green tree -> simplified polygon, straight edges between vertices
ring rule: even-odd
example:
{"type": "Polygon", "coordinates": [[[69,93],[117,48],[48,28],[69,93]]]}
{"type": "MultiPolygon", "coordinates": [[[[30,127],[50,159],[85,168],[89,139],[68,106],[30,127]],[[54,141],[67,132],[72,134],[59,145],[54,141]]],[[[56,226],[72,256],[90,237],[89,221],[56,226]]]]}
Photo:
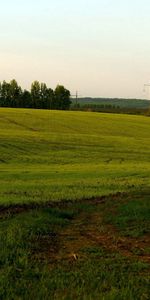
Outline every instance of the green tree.
{"type": "Polygon", "coordinates": [[[65,88],[65,87],[61,85],[57,85],[57,86],[54,93],[55,97],[55,99],[54,108],[64,110],[69,109],[71,103],[70,96],[70,91],[65,88]]]}
{"type": "Polygon", "coordinates": [[[31,91],[32,107],[35,108],[40,108],[40,94],[41,90],[39,81],[34,81],[31,86],[31,91]]]}
{"type": "Polygon", "coordinates": [[[41,108],[50,109],[52,108],[53,99],[54,97],[54,93],[52,89],[46,87],[48,86],[44,83],[41,83],[40,88],[40,96],[41,104],[41,108]]]}
{"type": "Polygon", "coordinates": [[[45,83],[39,83],[39,81],[34,81],[31,86],[31,91],[25,90],[23,92],[21,87],[20,87],[15,79],[14,79],[9,82],[4,81],[1,83],[0,81],[0,106],[11,107],[24,107],[33,108],[54,109],[63,109],[61,110],[69,109],[71,103],[70,98],[70,92],[64,86],[60,85],[58,85],[54,92],[50,87],[49,89],[45,83]]]}
{"type": "Polygon", "coordinates": [[[10,106],[10,84],[5,81],[4,80],[1,84],[0,92],[1,106],[5,106],[6,107],[10,106]]]}
{"type": "Polygon", "coordinates": [[[54,102],[55,96],[54,98],[54,93],[53,89],[49,88],[48,87],[47,94],[48,99],[47,104],[47,108],[49,109],[53,109],[54,107],[54,102]]]}
{"type": "Polygon", "coordinates": [[[20,103],[22,91],[21,87],[20,87],[15,79],[14,79],[10,81],[9,88],[9,94],[11,107],[19,107],[20,105],[20,103]]]}
{"type": "Polygon", "coordinates": [[[21,98],[20,107],[25,108],[31,108],[32,107],[32,103],[31,94],[29,91],[25,90],[22,92],[21,98]]]}

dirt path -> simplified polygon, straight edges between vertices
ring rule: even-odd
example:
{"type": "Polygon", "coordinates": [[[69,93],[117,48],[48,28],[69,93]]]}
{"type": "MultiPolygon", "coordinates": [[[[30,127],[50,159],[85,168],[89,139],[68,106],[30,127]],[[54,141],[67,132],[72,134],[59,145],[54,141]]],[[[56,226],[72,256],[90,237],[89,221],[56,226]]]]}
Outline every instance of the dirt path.
{"type": "Polygon", "coordinates": [[[82,259],[86,258],[88,254],[83,250],[90,249],[99,249],[105,252],[108,256],[111,254],[119,254],[125,257],[133,258],[145,262],[150,263],[150,255],[146,253],[145,249],[150,248],[150,238],[148,235],[138,238],[125,237],[120,235],[116,228],[111,225],[108,225],[103,222],[102,214],[98,213],[92,213],[88,214],[82,213],[69,223],[71,224],[68,226],[58,234],[56,236],[52,236],[47,239],[47,237],[43,238],[39,241],[40,247],[40,251],[36,253],[36,257],[48,260],[50,264],[57,262],[66,260],[69,261],[75,261],[78,259],[82,259]]]}
{"type": "Polygon", "coordinates": [[[77,200],[76,202],[71,200],[63,201],[55,201],[39,202],[15,204],[5,205],[7,206],[3,205],[0,204],[0,219],[6,216],[10,217],[9,216],[22,213],[35,209],[50,208],[48,207],[54,208],[59,207],[60,209],[63,208],[67,208],[72,206],[76,203],[81,204],[88,203],[94,205],[98,205],[103,203],[111,199],[109,198],[115,199],[119,199],[121,195],[122,196],[125,196],[126,194],[127,193],[122,193],[118,192],[118,193],[105,196],[96,197],[89,199],[85,199],[77,200]]]}
{"type": "Polygon", "coordinates": [[[145,253],[145,248],[150,247],[150,236],[146,236],[139,238],[124,237],[119,235],[119,233],[113,226],[104,224],[102,216],[98,213],[93,213],[89,216],[83,215],[78,219],[73,222],[61,235],[62,251],[61,249],[62,256],[69,255],[67,256],[78,257],[82,256],[81,252],[80,250],[85,248],[92,247],[100,247],[105,250],[111,253],[118,252],[124,256],[133,257],[150,263],[150,255],[145,253]]]}
{"type": "MultiPolygon", "coordinates": [[[[147,254],[145,249],[150,249],[150,236],[146,235],[139,238],[133,238],[121,235],[121,233],[111,224],[108,225],[104,220],[104,215],[103,206],[109,198],[117,203],[121,196],[123,197],[122,201],[126,201],[126,194],[116,193],[118,194],[91,199],[89,200],[82,200],[77,203],[80,204],[89,204],[93,206],[95,210],[89,211],[83,210],[78,212],[78,213],[69,223],[69,225],[55,234],[50,232],[48,236],[41,236],[37,242],[39,244],[35,252],[33,249],[33,255],[40,260],[48,259],[50,264],[61,260],[69,260],[74,261],[78,259],[81,259],[88,255],[84,249],[95,248],[103,250],[111,254],[117,253],[123,256],[139,260],[150,263],[150,257],[149,250],[147,254]]],[[[49,207],[63,209],[72,209],[76,203],[72,201],[66,202],[50,202],[43,204],[18,205],[6,207],[0,206],[0,218],[8,218],[11,216],[32,210],[49,207]]],[[[109,208],[110,213],[114,213],[113,208],[109,208]]]]}

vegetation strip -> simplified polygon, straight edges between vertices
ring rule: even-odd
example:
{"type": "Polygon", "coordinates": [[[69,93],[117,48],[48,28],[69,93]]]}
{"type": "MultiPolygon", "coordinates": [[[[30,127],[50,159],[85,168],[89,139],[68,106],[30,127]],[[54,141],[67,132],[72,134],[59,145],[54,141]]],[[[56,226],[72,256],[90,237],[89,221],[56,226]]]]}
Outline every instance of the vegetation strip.
{"type": "MultiPolygon", "coordinates": [[[[3,206],[5,205],[0,205],[0,218],[4,216],[5,214],[12,215],[25,212],[29,210],[39,209],[44,208],[66,208],[74,205],[75,201],[69,200],[65,201],[52,201],[41,203],[31,203],[29,204],[25,203],[13,205],[3,206]]],[[[126,195],[126,193],[122,193],[118,192],[116,194],[112,195],[103,196],[95,198],[94,197],[90,199],[82,199],[77,201],[79,204],[90,203],[94,205],[101,203],[102,203],[111,197],[114,198],[126,195]]]]}

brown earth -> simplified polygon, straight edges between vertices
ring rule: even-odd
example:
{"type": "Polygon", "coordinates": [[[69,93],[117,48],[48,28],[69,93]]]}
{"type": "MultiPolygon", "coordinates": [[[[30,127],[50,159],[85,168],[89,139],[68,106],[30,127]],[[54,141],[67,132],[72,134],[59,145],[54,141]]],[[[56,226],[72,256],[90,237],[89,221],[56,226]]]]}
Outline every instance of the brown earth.
{"type": "MultiPolygon", "coordinates": [[[[138,238],[134,238],[121,235],[119,231],[114,226],[110,224],[109,225],[104,222],[103,215],[104,211],[97,208],[103,207],[106,201],[112,199],[117,202],[122,195],[124,203],[126,200],[126,194],[116,193],[118,194],[91,199],[89,200],[82,200],[77,203],[84,204],[92,204],[95,208],[93,211],[89,212],[84,211],[78,213],[70,222],[68,226],[60,230],[60,232],[55,233],[51,232],[47,235],[38,237],[36,241],[35,240],[36,247],[34,247],[34,240],[33,243],[32,254],[35,259],[42,260],[48,260],[49,264],[52,264],[56,262],[66,260],[75,261],[79,259],[86,258],[88,254],[82,250],[92,247],[102,249],[110,254],[118,253],[123,256],[139,260],[150,263],[150,254],[146,253],[146,249],[150,249],[150,236],[146,235],[138,238]]],[[[71,201],[63,202],[50,202],[43,204],[30,204],[18,205],[6,207],[0,206],[0,218],[2,219],[31,210],[49,207],[69,208],[76,202],[71,201]]],[[[115,210],[111,207],[110,210],[111,214],[115,214],[115,210]]]]}
{"type": "Polygon", "coordinates": [[[41,237],[38,242],[39,244],[39,251],[33,254],[40,259],[45,259],[49,261],[49,263],[53,263],[57,261],[67,260],[74,261],[78,259],[86,258],[87,254],[81,251],[85,249],[92,247],[102,249],[110,254],[118,253],[123,256],[150,263],[150,254],[146,253],[146,249],[150,249],[150,236],[146,235],[138,238],[127,237],[120,235],[119,231],[112,225],[108,225],[103,222],[103,216],[99,213],[93,212],[89,214],[82,213],[76,218],[72,221],[70,221],[70,225],[59,233],[54,236],[49,236],[41,237]]]}

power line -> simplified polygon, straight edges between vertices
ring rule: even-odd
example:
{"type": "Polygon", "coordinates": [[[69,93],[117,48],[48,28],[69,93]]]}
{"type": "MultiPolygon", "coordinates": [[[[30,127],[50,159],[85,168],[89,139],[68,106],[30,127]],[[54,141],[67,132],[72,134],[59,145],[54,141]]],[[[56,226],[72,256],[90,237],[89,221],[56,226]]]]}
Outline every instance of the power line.
{"type": "Polygon", "coordinates": [[[78,97],[82,95],[80,95],[79,96],[78,91],[76,91],[75,95],[71,95],[71,97],[75,97],[76,101],[76,106],[78,103],[78,97]]]}

